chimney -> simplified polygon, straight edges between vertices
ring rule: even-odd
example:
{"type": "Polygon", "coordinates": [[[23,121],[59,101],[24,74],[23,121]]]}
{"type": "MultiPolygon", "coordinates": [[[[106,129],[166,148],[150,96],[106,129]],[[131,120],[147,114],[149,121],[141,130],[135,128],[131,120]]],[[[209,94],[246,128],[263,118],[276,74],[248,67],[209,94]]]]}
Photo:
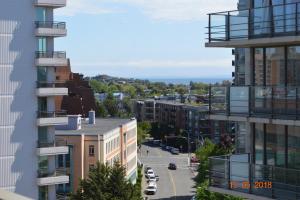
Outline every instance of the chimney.
{"type": "Polygon", "coordinates": [[[95,111],[91,110],[90,112],[89,110],[89,124],[95,124],[95,111]]]}

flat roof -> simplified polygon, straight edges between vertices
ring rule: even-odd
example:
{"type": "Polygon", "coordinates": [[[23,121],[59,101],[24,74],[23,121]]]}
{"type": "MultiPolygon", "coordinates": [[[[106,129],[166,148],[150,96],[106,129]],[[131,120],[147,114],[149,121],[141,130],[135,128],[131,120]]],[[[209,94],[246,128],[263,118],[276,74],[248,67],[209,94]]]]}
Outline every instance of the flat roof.
{"type": "Polygon", "coordinates": [[[88,135],[103,135],[109,132],[114,129],[120,127],[118,126],[124,125],[134,120],[131,119],[127,119],[111,118],[96,118],[96,124],[93,125],[89,124],[84,120],[82,120],[81,130],[56,130],[55,133],[57,135],[69,135],[67,136],[76,135],[83,135],[81,134],[88,135]]]}

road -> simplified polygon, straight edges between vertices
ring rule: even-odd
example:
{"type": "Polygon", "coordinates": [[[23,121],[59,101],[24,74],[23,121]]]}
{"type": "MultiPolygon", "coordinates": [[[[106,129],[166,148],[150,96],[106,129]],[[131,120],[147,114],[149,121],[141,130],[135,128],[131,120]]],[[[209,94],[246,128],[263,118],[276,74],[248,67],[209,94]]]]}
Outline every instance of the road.
{"type": "MultiPolygon", "coordinates": [[[[158,188],[158,192],[154,195],[148,195],[147,197],[152,200],[190,200],[194,194],[195,190],[195,182],[193,181],[194,175],[192,171],[188,167],[188,154],[173,155],[169,151],[163,150],[158,146],[148,145],[143,145],[139,154],[139,158],[144,165],[145,166],[149,166],[153,168],[155,174],[159,176],[160,180],[157,182],[158,188]],[[177,170],[168,170],[168,164],[171,162],[176,163],[177,167],[177,170]],[[150,152],[147,156],[147,149],[150,152]]],[[[146,183],[144,181],[144,188],[146,187],[146,183]]]]}

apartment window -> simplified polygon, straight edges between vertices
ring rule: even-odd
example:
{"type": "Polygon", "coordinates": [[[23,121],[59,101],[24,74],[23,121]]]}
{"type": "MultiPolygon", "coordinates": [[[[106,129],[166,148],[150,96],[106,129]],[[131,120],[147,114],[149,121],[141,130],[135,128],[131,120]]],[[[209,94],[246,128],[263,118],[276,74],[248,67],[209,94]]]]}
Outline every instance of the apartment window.
{"type": "Polygon", "coordinates": [[[288,58],[287,61],[287,85],[290,86],[299,86],[300,84],[300,46],[291,46],[286,50],[288,51],[287,54],[288,58]]]}
{"type": "Polygon", "coordinates": [[[266,85],[284,85],[285,83],[285,55],[284,47],[277,47],[275,48],[266,48],[266,53],[265,57],[266,69],[265,73],[266,85]]]}
{"type": "Polygon", "coordinates": [[[263,48],[255,48],[254,51],[254,63],[255,67],[254,74],[255,80],[255,85],[261,86],[264,85],[264,52],[263,48]]]}
{"type": "Polygon", "coordinates": [[[94,156],[95,154],[94,145],[90,145],[89,148],[89,156],[94,156]]]}
{"type": "Polygon", "coordinates": [[[38,51],[42,51],[43,52],[47,51],[47,39],[45,38],[40,37],[39,39],[38,37],[38,51]]]}
{"type": "Polygon", "coordinates": [[[258,164],[264,164],[264,124],[255,124],[255,156],[255,163],[258,164]]]}
{"type": "Polygon", "coordinates": [[[39,200],[43,200],[48,199],[48,186],[40,186],[39,189],[39,200]]]}
{"type": "Polygon", "coordinates": [[[290,126],[288,128],[288,167],[291,168],[296,169],[300,169],[300,127],[290,126]]]}
{"type": "Polygon", "coordinates": [[[285,126],[279,125],[267,124],[266,127],[266,157],[267,165],[272,165],[281,167],[285,167],[285,126]]]}
{"type": "Polygon", "coordinates": [[[39,66],[37,69],[37,80],[40,81],[47,81],[47,67],[43,67],[39,66]]]}
{"type": "Polygon", "coordinates": [[[37,7],[36,10],[36,20],[39,21],[46,21],[46,8],[44,7],[37,7]]]}

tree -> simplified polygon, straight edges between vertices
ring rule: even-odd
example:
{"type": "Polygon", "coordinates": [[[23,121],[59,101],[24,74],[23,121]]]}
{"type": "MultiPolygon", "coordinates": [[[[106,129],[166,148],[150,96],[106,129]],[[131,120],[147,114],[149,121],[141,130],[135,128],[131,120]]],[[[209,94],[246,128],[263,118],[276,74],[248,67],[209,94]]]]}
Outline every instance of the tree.
{"type": "Polygon", "coordinates": [[[113,167],[108,166],[110,165],[101,164],[98,162],[95,168],[90,170],[88,178],[81,180],[80,185],[76,193],[71,195],[71,200],[136,200],[140,199],[140,195],[135,192],[135,188],[126,178],[126,172],[124,167],[120,163],[116,162],[113,167]]]}
{"type": "Polygon", "coordinates": [[[99,117],[105,117],[107,116],[107,112],[105,107],[103,103],[103,102],[96,101],[96,116],[99,117]]]}
{"type": "Polygon", "coordinates": [[[104,105],[107,111],[110,116],[114,117],[118,115],[118,104],[114,97],[113,98],[113,94],[111,93],[109,93],[107,97],[104,101],[104,105]]]}
{"type": "Polygon", "coordinates": [[[126,114],[130,116],[132,113],[132,103],[130,99],[131,98],[126,97],[124,98],[122,104],[123,102],[123,107],[126,113],[126,114]]]}
{"type": "Polygon", "coordinates": [[[95,168],[91,170],[90,171],[87,179],[85,179],[81,180],[79,187],[75,194],[71,194],[71,199],[76,200],[104,200],[108,198],[107,194],[108,190],[108,179],[111,170],[108,165],[101,164],[98,162],[95,168]]]}

